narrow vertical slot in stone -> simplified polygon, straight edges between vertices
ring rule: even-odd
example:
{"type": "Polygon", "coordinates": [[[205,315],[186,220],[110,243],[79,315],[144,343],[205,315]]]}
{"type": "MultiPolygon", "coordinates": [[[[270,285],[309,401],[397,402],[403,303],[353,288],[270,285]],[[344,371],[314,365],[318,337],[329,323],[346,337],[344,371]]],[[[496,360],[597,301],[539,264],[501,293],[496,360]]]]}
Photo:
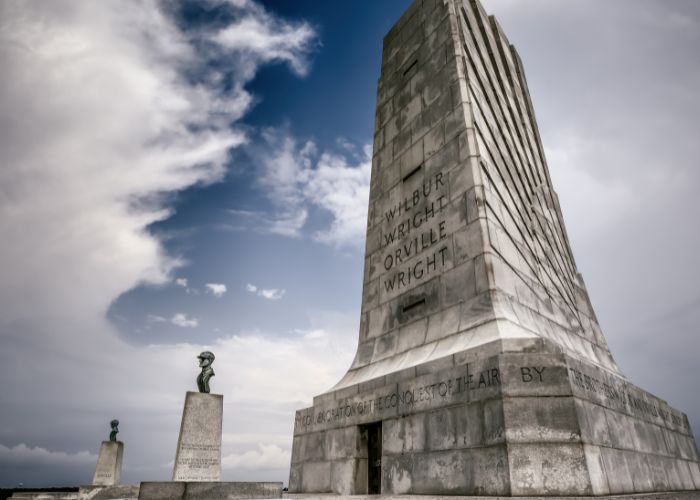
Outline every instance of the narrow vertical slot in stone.
{"type": "Polygon", "coordinates": [[[422,167],[422,165],[419,165],[412,170],[403,177],[402,182],[404,182],[404,183],[411,177],[417,173],[422,167]]]}
{"type": "Polygon", "coordinates": [[[404,69],[403,76],[405,76],[417,65],[418,61],[416,58],[405,70],[404,69]]]}
{"type": "Polygon", "coordinates": [[[422,298],[410,304],[403,306],[402,310],[404,313],[421,306],[425,304],[427,302],[426,301],[425,297],[422,298]]]}

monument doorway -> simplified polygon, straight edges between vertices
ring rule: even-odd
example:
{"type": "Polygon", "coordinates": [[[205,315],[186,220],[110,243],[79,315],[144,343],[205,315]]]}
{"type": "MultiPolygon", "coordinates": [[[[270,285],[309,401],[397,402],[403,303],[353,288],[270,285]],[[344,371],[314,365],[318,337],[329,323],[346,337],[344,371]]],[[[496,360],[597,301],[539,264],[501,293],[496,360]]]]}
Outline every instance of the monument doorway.
{"type": "Polygon", "coordinates": [[[367,473],[368,483],[367,493],[371,495],[376,494],[381,494],[381,482],[382,436],[382,422],[377,422],[363,426],[363,431],[366,432],[367,442],[368,469],[367,473]]]}

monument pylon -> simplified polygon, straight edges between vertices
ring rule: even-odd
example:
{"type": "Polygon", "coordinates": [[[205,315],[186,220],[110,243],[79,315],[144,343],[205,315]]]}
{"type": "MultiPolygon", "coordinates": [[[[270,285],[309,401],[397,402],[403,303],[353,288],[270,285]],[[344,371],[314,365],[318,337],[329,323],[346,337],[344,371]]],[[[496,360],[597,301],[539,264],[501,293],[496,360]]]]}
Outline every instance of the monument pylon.
{"type": "Polygon", "coordinates": [[[553,189],[520,58],[494,18],[487,15],[477,0],[416,0],[385,37],[378,89],[359,342],[354,362],[339,383],[296,414],[289,487],[291,493],[502,495],[584,495],[700,489],[700,466],[697,448],[686,415],[629,382],[618,368],[605,341],[571,251],[556,193],[553,189]]]}

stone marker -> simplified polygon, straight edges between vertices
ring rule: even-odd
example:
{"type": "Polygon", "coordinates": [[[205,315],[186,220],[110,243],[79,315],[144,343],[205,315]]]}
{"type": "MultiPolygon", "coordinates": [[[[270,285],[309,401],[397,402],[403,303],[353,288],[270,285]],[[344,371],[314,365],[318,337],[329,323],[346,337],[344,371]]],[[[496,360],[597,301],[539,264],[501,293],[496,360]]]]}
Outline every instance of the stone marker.
{"type": "Polygon", "coordinates": [[[78,500],[111,500],[133,498],[138,497],[138,486],[121,486],[120,481],[124,444],[117,439],[119,421],[115,419],[110,422],[111,429],[108,441],[102,441],[92,485],[81,485],[76,496],[78,500]]]}
{"type": "Polygon", "coordinates": [[[121,471],[124,445],[121,441],[102,441],[95,472],[93,478],[92,484],[96,486],[111,486],[120,484],[121,471]]]}
{"type": "Polygon", "coordinates": [[[201,371],[196,380],[199,392],[187,392],[184,408],[173,473],[173,480],[169,482],[141,482],[138,494],[139,500],[207,500],[261,498],[282,498],[282,482],[221,482],[221,457],[223,396],[218,394],[210,394],[209,381],[214,375],[212,364],[215,358],[213,353],[205,351],[198,356],[201,371]]]}
{"type": "Polygon", "coordinates": [[[385,37],[378,89],[359,342],[355,359],[341,382],[296,414],[289,484],[290,493],[473,495],[586,495],[700,489],[700,465],[697,448],[686,415],[625,379],[609,351],[570,248],[556,193],[552,186],[520,58],[495,19],[487,15],[477,0],[415,0],[385,37]]]}
{"type": "Polygon", "coordinates": [[[220,481],[223,402],[223,395],[191,392],[187,392],[185,402],[173,473],[173,481],[220,481]]]}
{"type": "Polygon", "coordinates": [[[215,375],[212,366],[215,358],[214,354],[209,351],[205,351],[197,356],[201,370],[196,380],[200,393],[187,392],[186,396],[173,473],[173,481],[220,481],[221,463],[222,420],[223,414],[223,395],[210,394],[209,380],[215,375]]]}

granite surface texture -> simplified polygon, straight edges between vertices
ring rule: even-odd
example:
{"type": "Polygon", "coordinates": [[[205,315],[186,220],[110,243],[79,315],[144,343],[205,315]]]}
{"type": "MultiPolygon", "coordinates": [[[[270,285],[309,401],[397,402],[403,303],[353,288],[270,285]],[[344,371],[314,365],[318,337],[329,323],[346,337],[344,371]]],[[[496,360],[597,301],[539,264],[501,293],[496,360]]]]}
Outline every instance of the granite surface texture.
{"type": "Polygon", "coordinates": [[[282,498],[282,482],[190,482],[175,481],[171,482],[141,482],[138,500],[210,500],[268,498],[282,498]]]}
{"type": "Polygon", "coordinates": [[[221,472],[221,454],[223,403],[223,395],[193,392],[187,392],[184,407],[173,472],[173,481],[219,481],[221,472]]]}
{"type": "MultiPolygon", "coordinates": [[[[700,500],[700,492],[695,491],[679,492],[642,493],[636,494],[612,495],[604,497],[599,497],[609,500],[700,500]]],[[[413,500],[417,499],[430,500],[505,500],[513,497],[485,496],[448,496],[426,495],[378,495],[370,497],[383,500],[413,500]]],[[[288,498],[291,500],[367,500],[369,496],[363,495],[312,494],[284,494],[284,498],[288,498]]],[[[564,497],[540,496],[535,497],[528,496],[519,498],[522,500],[590,500],[591,497],[585,496],[568,496],[564,497]]]]}
{"type": "Polygon", "coordinates": [[[108,486],[118,485],[120,482],[124,445],[121,441],[102,441],[95,470],[92,483],[93,485],[108,486]]]}
{"type": "Polygon", "coordinates": [[[86,486],[81,486],[78,493],[78,500],[134,500],[138,498],[139,490],[139,486],[135,485],[103,486],[90,485],[86,486]]]}
{"type": "Polygon", "coordinates": [[[331,390],[314,398],[312,406],[296,412],[289,484],[290,493],[383,494],[395,495],[594,496],[629,493],[700,489],[700,460],[687,416],[661,399],[633,385],[621,373],[608,348],[571,252],[557,196],[552,186],[520,58],[495,19],[487,15],[478,0],[415,0],[385,37],[378,87],[358,351],[347,373],[331,390]]]}

